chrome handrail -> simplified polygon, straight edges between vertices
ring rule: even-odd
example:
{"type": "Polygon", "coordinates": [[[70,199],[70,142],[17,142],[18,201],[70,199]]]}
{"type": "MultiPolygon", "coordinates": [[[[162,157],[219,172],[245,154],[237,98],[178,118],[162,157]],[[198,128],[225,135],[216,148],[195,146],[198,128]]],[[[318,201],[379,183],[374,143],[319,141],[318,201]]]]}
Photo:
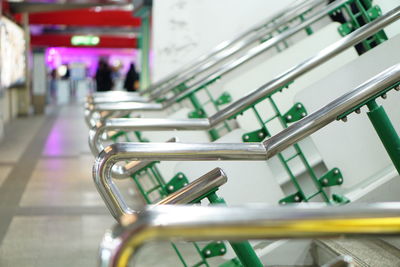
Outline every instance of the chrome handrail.
{"type": "MultiPolygon", "coordinates": [[[[297,33],[303,30],[313,23],[319,20],[334,10],[348,1],[349,0],[337,0],[324,8],[321,12],[317,13],[300,24],[282,33],[251,49],[244,55],[239,58],[225,64],[215,72],[201,79],[201,81],[197,81],[187,89],[185,89],[182,93],[178,94],[155,106],[152,103],[139,105],[135,102],[113,103],[108,103],[95,105],[91,105],[88,114],[92,114],[97,111],[152,111],[161,111],[173,105],[180,99],[197,90],[203,84],[213,80],[224,74],[228,73],[258,55],[272,48],[276,45],[297,33]]],[[[357,42],[351,42],[352,46],[357,42]]],[[[350,34],[349,36],[354,36],[354,34],[350,34]]],[[[235,105],[234,103],[229,106],[235,105]]]]}
{"type": "Polygon", "coordinates": [[[236,53],[246,48],[246,47],[292,20],[297,16],[326,2],[325,0],[309,0],[307,1],[298,1],[298,3],[294,3],[264,20],[263,22],[256,25],[250,29],[231,39],[223,42],[218,45],[207,54],[203,55],[196,60],[180,68],[172,74],[152,85],[146,90],[141,92],[141,95],[150,94],[150,99],[154,100],[162,94],[168,92],[178,85],[187,81],[193,76],[208,70],[212,67],[236,53]],[[271,26],[265,26],[271,22],[276,22],[271,26]]]}
{"type": "Polygon", "coordinates": [[[178,143],[174,144],[162,143],[116,143],[106,147],[98,156],[93,167],[93,178],[98,187],[103,185],[105,195],[112,196],[108,182],[111,181],[111,170],[115,163],[126,160],[163,161],[194,160],[209,160],[213,161],[222,160],[267,160],[283,150],[313,133],[339,118],[344,113],[363,104],[372,98],[378,96],[400,81],[400,64],[397,64],[376,75],[372,78],[358,86],[355,90],[349,92],[329,103],[329,104],[290,126],[272,137],[261,143],[178,143]]]}
{"type": "MultiPolygon", "coordinates": [[[[258,41],[262,38],[270,34],[288,24],[288,23],[307,10],[313,9],[322,4],[326,3],[326,1],[317,0],[309,1],[300,2],[300,4],[292,8],[288,8],[286,11],[278,13],[273,19],[277,21],[273,25],[265,28],[260,26],[257,30],[253,30],[255,36],[250,36],[244,40],[240,40],[244,37],[239,38],[231,43],[213,57],[206,60],[201,64],[194,64],[194,69],[187,73],[183,73],[179,79],[172,84],[166,87],[161,87],[154,91],[150,95],[150,99],[153,100],[170,91],[180,84],[190,80],[193,76],[193,72],[197,75],[210,70],[211,68],[216,67],[219,63],[224,61],[258,41]]],[[[246,35],[251,34],[250,30],[246,35]]]]}
{"type": "MultiPolygon", "coordinates": [[[[227,177],[221,168],[215,168],[209,172],[177,191],[172,193],[155,205],[176,204],[188,204],[204,195],[210,191],[218,189],[219,187],[227,182],[227,177]]],[[[95,180],[96,187],[113,217],[118,221],[122,215],[133,214],[137,211],[132,210],[125,201],[118,188],[114,183],[111,178],[104,180],[95,180]]]]}
{"type": "MultiPolygon", "coordinates": [[[[123,165],[114,165],[112,168],[112,178],[117,179],[126,179],[130,177],[131,175],[144,168],[150,165],[154,161],[130,161],[123,165]]],[[[171,143],[178,142],[178,139],[175,137],[173,137],[166,142],[171,143]]]]}
{"type": "Polygon", "coordinates": [[[97,156],[104,147],[101,142],[100,138],[106,130],[131,131],[138,131],[145,130],[150,131],[155,130],[159,131],[166,130],[205,130],[211,127],[210,123],[208,119],[166,119],[138,118],[134,119],[130,118],[127,119],[119,118],[117,119],[110,119],[103,122],[98,122],[95,127],[89,130],[89,146],[94,156],[97,156]]]}
{"type": "MultiPolygon", "coordinates": [[[[208,118],[199,120],[195,119],[190,120],[194,129],[209,129],[241,112],[261,99],[273,93],[292,81],[330,59],[345,50],[397,20],[400,18],[400,6],[399,6],[376,20],[362,27],[340,40],[322,50],[314,56],[298,64],[277,76],[269,82],[226,107],[208,118]]],[[[125,130],[146,130],[145,124],[153,130],[168,130],[181,129],[180,124],[189,124],[188,120],[175,120],[171,121],[167,119],[147,120],[149,119],[135,119],[134,124],[129,123],[129,119],[126,119],[124,127],[125,130]],[[158,129],[156,123],[161,125],[158,129]],[[136,124],[142,125],[136,128],[136,124]]],[[[96,130],[104,131],[110,129],[118,129],[117,127],[122,127],[122,123],[118,122],[118,118],[108,124],[101,122],[90,131],[89,143],[93,151],[98,152],[101,148],[101,143],[96,136],[96,130]]],[[[122,108],[124,106],[114,105],[122,108]]],[[[130,105],[128,102],[124,105],[130,105]]]]}
{"type": "Polygon", "coordinates": [[[129,100],[133,102],[135,101],[140,102],[141,102],[149,100],[145,98],[141,96],[140,96],[138,92],[116,91],[106,91],[104,92],[94,92],[86,97],[86,102],[90,104],[91,103],[98,103],[116,101],[122,100],[126,101],[129,100]]]}
{"type": "Polygon", "coordinates": [[[250,205],[230,207],[218,206],[164,206],[150,207],[138,214],[128,215],[121,218],[123,225],[116,225],[106,232],[101,243],[99,253],[99,267],[123,267],[127,266],[131,258],[135,256],[139,247],[150,241],[157,241],[174,239],[195,241],[208,240],[230,240],[234,241],[252,239],[312,238],[375,237],[385,235],[400,235],[400,203],[354,204],[350,204],[343,206],[327,206],[315,203],[277,207],[264,205],[250,205]]]}

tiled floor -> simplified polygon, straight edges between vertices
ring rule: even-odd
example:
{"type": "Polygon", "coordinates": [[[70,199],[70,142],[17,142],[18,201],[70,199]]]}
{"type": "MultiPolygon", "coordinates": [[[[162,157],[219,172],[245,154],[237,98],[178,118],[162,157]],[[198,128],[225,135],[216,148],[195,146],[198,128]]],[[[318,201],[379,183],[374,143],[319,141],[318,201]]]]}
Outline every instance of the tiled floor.
{"type": "Polygon", "coordinates": [[[96,266],[98,245],[106,229],[112,226],[114,222],[94,186],[91,175],[91,169],[94,159],[89,153],[87,142],[87,134],[88,130],[83,120],[83,111],[81,105],[64,106],[50,115],[18,119],[8,125],[5,138],[0,145],[0,267],[9,267],[86,266],[96,266]]]}
{"type": "MultiPolygon", "coordinates": [[[[95,187],[91,175],[91,169],[94,161],[87,144],[88,129],[83,121],[83,108],[77,104],[54,109],[49,115],[18,119],[8,125],[5,138],[0,144],[0,267],[84,267],[97,266],[97,252],[100,241],[106,229],[113,225],[114,221],[106,208],[95,187]]],[[[181,266],[178,258],[169,243],[147,245],[134,261],[136,266],[147,267],[181,266]]],[[[141,202],[133,196],[131,180],[117,180],[116,183],[132,208],[137,209],[142,207],[141,202]]],[[[179,248],[189,263],[197,262],[199,257],[193,246],[187,243],[180,243],[179,248]]],[[[222,260],[214,259],[210,262],[218,262],[222,260]]]]}

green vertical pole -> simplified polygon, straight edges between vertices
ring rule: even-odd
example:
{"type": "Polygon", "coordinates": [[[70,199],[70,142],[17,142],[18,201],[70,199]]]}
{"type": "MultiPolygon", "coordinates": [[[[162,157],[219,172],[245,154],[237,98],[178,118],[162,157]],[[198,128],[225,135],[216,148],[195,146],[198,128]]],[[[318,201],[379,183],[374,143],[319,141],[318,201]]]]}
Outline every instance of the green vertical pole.
{"type": "MultiPolygon", "coordinates": [[[[246,267],[263,267],[263,265],[250,244],[247,240],[242,242],[229,242],[242,264],[246,267]]],[[[214,192],[208,195],[207,196],[208,200],[213,204],[226,204],[224,200],[224,199],[218,197],[216,193],[214,192]]]]}
{"type": "Polygon", "coordinates": [[[150,8],[146,8],[146,9],[141,15],[141,35],[139,39],[139,44],[141,51],[141,61],[140,84],[140,90],[144,90],[149,87],[151,82],[150,79],[150,35],[151,37],[150,31],[151,27],[150,18],[150,8]]]}
{"type": "Polygon", "coordinates": [[[385,148],[399,174],[400,174],[400,139],[390,120],[385,111],[383,107],[378,105],[375,101],[376,100],[372,100],[367,103],[369,109],[368,116],[385,148]]]}

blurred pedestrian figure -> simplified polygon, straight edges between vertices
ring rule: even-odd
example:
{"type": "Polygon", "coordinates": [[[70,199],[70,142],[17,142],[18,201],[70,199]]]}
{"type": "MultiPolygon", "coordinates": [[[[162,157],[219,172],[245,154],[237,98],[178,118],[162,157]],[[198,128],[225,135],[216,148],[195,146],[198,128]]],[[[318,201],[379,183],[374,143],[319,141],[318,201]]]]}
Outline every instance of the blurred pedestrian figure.
{"type": "Polygon", "coordinates": [[[50,100],[52,103],[56,103],[57,97],[57,71],[55,67],[54,69],[52,69],[49,76],[50,76],[50,100]]]}
{"type": "Polygon", "coordinates": [[[98,69],[97,69],[95,78],[96,80],[97,91],[109,91],[111,90],[113,86],[112,75],[112,71],[110,67],[106,61],[104,59],[100,59],[99,62],[98,69]]]}
{"type": "Polygon", "coordinates": [[[139,88],[139,74],[136,72],[134,63],[131,63],[124,82],[124,88],[128,91],[137,91],[139,88]]]}

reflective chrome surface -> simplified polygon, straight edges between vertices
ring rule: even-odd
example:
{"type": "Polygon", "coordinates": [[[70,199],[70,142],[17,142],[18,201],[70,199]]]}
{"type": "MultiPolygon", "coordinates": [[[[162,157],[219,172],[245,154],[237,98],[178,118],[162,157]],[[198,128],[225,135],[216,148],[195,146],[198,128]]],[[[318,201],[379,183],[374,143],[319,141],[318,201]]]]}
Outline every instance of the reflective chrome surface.
{"type": "Polygon", "coordinates": [[[163,119],[141,118],[131,118],[127,119],[119,118],[114,119],[110,119],[103,122],[98,122],[89,132],[89,145],[94,156],[97,156],[100,151],[104,149],[102,144],[100,138],[104,132],[112,130],[123,131],[153,131],[176,130],[205,130],[210,128],[210,124],[208,119],[163,119]]]}
{"type": "MultiPolygon", "coordinates": [[[[157,203],[158,205],[165,204],[186,204],[191,202],[213,189],[217,188],[226,182],[227,178],[224,172],[220,168],[216,168],[197,179],[183,188],[169,195],[168,197],[157,203]]],[[[136,212],[129,208],[117,187],[109,176],[104,176],[94,175],[94,180],[97,188],[101,196],[105,202],[112,216],[118,221],[122,215],[131,214],[136,212]]]]}
{"type": "Polygon", "coordinates": [[[100,249],[100,267],[121,267],[126,266],[139,247],[152,240],[167,240],[174,239],[195,241],[202,240],[233,240],[258,239],[297,238],[318,238],[367,237],[387,235],[400,235],[400,203],[352,204],[341,206],[326,206],[322,204],[308,203],[298,205],[277,207],[262,205],[252,205],[232,207],[216,206],[164,206],[151,207],[138,214],[128,215],[121,218],[123,225],[117,225],[107,232],[103,238],[100,249]]]}
{"type": "Polygon", "coordinates": [[[212,81],[234,70],[248,61],[276,46],[276,45],[297,33],[303,30],[308,26],[321,19],[348,0],[338,0],[327,6],[325,8],[302,23],[293,27],[274,37],[264,42],[257,46],[250,49],[247,53],[240,57],[223,65],[223,66],[216,71],[209,75],[197,81],[187,89],[173,97],[168,100],[167,103],[174,102],[178,100],[199,89],[202,85],[212,81]]]}
{"type": "MultiPolygon", "coordinates": [[[[385,14],[381,17],[370,23],[362,27],[326,48],[322,50],[314,56],[289,69],[261,87],[248,94],[242,98],[216,113],[209,118],[211,125],[215,125],[223,121],[244,110],[249,106],[257,102],[258,100],[270,95],[278,89],[325,62],[345,50],[397,20],[400,18],[400,7],[398,7],[393,10],[385,14]]],[[[197,88],[193,88],[178,95],[170,99],[162,104],[166,107],[170,106],[176,102],[176,100],[185,96],[197,88]]],[[[137,103],[133,104],[125,103],[126,106],[121,105],[119,109],[116,106],[114,110],[123,110],[125,106],[132,111],[137,103]]],[[[281,38],[279,35],[262,44],[265,45],[270,42],[277,42],[275,38],[281,38]]],[[[297,28],[293,28],[283,33],[284,34],[289,34],[289,32],[294,30],[297,28]]],[[[237,60],[238,63],[246,59],[242,58],[237,60]]],[[[331,4],[338,5],[342,1],[331,4]]],[[[308,23],[312,18],[303,23],[308,23]]],[[[226,67],[226,71],[231,68],[226,67]]],[[[112,110],[114,109],[104,109],[107,110],[112,110]]],[[[134,110],[141,110],[138,108],[134,110]]]]}
{"type": "Polygon", "coordinates": [[[213,190],[218,188],[227,182],[227,177],[221,168],[216,168],[211,171],[192,182],[183,188],[168,196],[162,200],[157,203],[157,205],[166,204],[187,204],[201,197],[205,194],[213,190]]]}
{"type": "MultiPolygon", "coordinates": [[[[334,120],[343,113],[354,108],[368,100],[373,96],[377,96],[382,91],[400,81],[400,64],[398,64],[382,72],[359,86],[354,90],[333,101],[323,108],[313,113],[262,143],[206,143],[198,144],[168,143],[117,143],[107,147],[99,154],[93,167],[93,177],[99,190],[111,211],[116,202],[121,199],[120,193],[115,190],[111,180],[112,170],[115,163],[126,160],[146,161],[173,160],[265,160],[275,155],[292,144],[311,134],[334,120]]],[[[128,207],[121,203],[121,210],[129,211],[128,207]]],[[[117,214],[114,210],[113,214],[117,214]]]]}
{"type": "Polygon", "coordinates": [[[292,20],[301,14],[310,9],[316,8],[317,6],[325,3],[327,1],[316,0],[311,1],[300,1],[298,5],[294,5],[265,20],[262,24],[255,27],[232,40],[221,44],[213,51],[210,54],[200,58],[195,64],[188,68],[184,68],[179,75],[175,78],[174,82],[166,86],[161,87],[151,93],[150,98],[155,99],[163,94],[168,92],[180,84],[186,82],[192,78],[216,66],[227,59],[263,38],[288,24],[292,20]],[[273,21],[274,21],[274,23],[267,26],[265,26],[273,21]]]}
{"type": "Polygon", "coordinates": [[[355,107],[389,87],[400,81],[400,64],[397,64],[378,74],[369,80],[360,85],[354,90],[338,98],[322,108],[318,110],[277,134],[273,136],[264,142],[267,152],[267,158],[270,158],[291,145],[322,128],[331,122],[336,120],[338,116],[355,107]]]}
{"type": "Polygon", "coordinates": [[[99,111],[121,111],[148,110],[161,110],[163,109],[163,105],[158,103],[150,103],[130,102],[122,102],[118,103],[100,103],[95,105],[91,105],[90,110],[99,111]]]}
{"type": "Polygon", "coordinates": [[[144,103],[148,102],[148,99],[140,96],[132,95],[118,95],[114,96],[103,96],[99,97],[91,98],[88,97],[88,101],[87,102],[91,104],[107,103],[123,102],[140,102],[144,103]]]}
{"type": "MultiPolygon", "coordinates": [[[[304,22],[292,28],[251,49],[243,56],[236,60],[233,60],[224,65],[215,72],[200,80],[181,93],[169,99],[156,107],[150,107],[138,105],[134,102],[128,102],[121,105],[116,104],[114,105],[95,105],[91,107],[91,110],[105,111],[126,110],[136,111],[147,110],[161,110],[175,104],[177,100],[185,96],[190,92],[197,90],[201,85],[233,70],[249,60],[273,47],[280,42],[281,42],[298,32],[304,29],[311,24],[327,15],[331,11],[346,2],[348,0],[338,0],[326,7],[322,11],[308,19],[304,22]]],[[[285,24],[296,16],[301,11],[303,12],[308,9],[320,4],[324,1],[312,1],[300,6],[292,12],[294,13],[283,17],[284,21],[277,24],[271,31],[278,27],[278,28],[285,24]]],[[[166,91],[162,90],[156,95],[158,96],[174,88],[171,87],[166,91]]],[[[208,69],[209,65],[205,65],[202,68],[208,69]]],[[[203,71],[201,68],[197,71],[203,71]]],[[[258,35],[257,40],[261,37],[258,35]]]]}
{"type": "MultiPolygon", "coordinates": [[[[131,175],[135,173],[139,170],[147,166],[153,162],[151,161],[130,161],[123,165],[114,165],[112,168],[112,178],[119,179],[125,179],[130,178],[131,175]]],[[[170,139],[167,142],[171,143],[178,142],[178,138],[174,137],[170,139]]],[[[98,154],[98,153],[94,155],[95,156],[99,155],[98,154]]]]}

